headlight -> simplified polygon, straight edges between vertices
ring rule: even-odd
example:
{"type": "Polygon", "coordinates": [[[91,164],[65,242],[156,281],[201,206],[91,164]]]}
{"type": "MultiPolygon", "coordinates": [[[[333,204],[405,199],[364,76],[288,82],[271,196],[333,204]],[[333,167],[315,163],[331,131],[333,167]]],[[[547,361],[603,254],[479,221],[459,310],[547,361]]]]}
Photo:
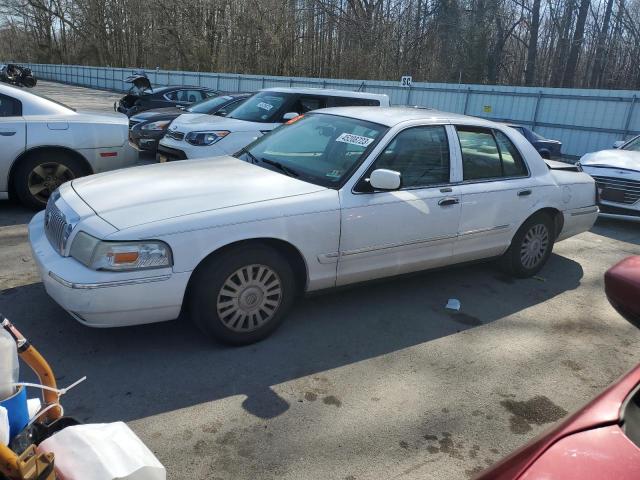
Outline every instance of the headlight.
{"type": "Polygon", "coordinates": [[[141,130],[146,130],[161,131],[166,129],[171,122],[171,120],[165,120],[161,121],[157,121],[148,123],[141,126],[141,130]]]}
{"type": "Polygon", "coordinates": [[[164,242],[152,240],[148,241],[115,242],[109,241],[102,241],[82,231],[75,236],[70,251],[71,256],[88,267],[97,270],[119,271],[149,269],[167,267],[172,266],[172,255],[170,247],[164,242]]]}
{"type": "Polygon", "coordinates": [[[207,146],[212,145],[228,135],[231,132],[227,131],[202,131],[198,132],[190,132],[185,136],[185,140],[189,143],[193,145],[200,146],[207,146]]]}

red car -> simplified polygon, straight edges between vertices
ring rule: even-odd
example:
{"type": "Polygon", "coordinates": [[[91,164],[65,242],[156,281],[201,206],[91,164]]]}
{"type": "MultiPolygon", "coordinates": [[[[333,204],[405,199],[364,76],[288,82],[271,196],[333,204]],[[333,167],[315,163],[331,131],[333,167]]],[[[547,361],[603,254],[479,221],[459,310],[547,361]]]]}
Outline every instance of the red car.
{"type": "MultiPolygon", "coordinates": [[[[640,480],[640,364],[585,407],[562,423],[518,450],[477,476],[474,480],[640,480]]],[[[632,323],[640,328],[640,256],[626,258],[605,273],[605,289],[607,296],[614,308],[632,323]]]]}

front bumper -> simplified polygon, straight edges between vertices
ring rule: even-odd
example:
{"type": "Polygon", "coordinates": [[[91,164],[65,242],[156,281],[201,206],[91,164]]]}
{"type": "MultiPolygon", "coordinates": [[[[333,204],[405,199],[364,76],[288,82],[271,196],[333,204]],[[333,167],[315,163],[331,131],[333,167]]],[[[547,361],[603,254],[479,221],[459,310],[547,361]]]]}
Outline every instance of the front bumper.
{"type": "Polygon", "coordinates": [[[44,212],[38,212],[29,223],[29,238],[33,256],[46,291],[53,300],[83,324],[93,327],[111,327],[160,322],[177,318],[180,312],[190,273],[174,273],[169,269],[162,269],[132,272],[105,272],[91,270],[70,257],[63,257],[52,248],[44,232],[44,212]]]}
{"type": "Polygon", "coordinates": [[[137,150],[142,151],[149,151],[154,152],[158,149],[158,144],[164,133],[165,132],[158,132],[149,134],[147,133],[141,133],[139,129],[130,129],[129,132],[129,141],[131,146],[137,150]]]}

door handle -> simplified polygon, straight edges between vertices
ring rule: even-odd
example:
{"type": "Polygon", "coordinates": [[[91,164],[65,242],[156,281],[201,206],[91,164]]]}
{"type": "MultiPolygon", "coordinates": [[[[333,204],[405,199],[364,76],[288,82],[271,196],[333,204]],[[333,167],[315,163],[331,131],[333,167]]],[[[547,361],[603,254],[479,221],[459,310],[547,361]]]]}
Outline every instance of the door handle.
{"type": "Polygon", "coordinates": [[[518,192],[517,195],[521,197],[526,196],[528,196],[532,194],[532,191],[530,190],[522,190],[518,192]]]}
{"type": "Polygon", "coordinates": [[[5,136],[7,137],[12,136],[16,134],[16,131],[0,131],[0,136],[5,136]]]}
{"type": "Polygon", "coordinates": [[[438,201],[438,205],[443,206],[447,206],[454,205],[459,203],[459,199],[455,197],[445,197],[438,201]]]}

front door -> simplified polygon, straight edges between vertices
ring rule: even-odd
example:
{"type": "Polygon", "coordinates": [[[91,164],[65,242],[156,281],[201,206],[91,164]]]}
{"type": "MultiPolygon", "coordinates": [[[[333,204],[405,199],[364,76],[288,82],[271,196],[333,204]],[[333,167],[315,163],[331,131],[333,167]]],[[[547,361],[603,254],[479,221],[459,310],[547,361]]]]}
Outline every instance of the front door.
{"type": "Polygon", "coordinates": [[[337,276],[337,285],[341,285],[444,265],[450,261],[458,229],[460,210],[458,187],[451,184],[451,161],[448,136],[445,126],[438,125],[412,127],[402,130],[387,144],[362,180],[351,190],[341,190],[341,203],[342,211],[340,247],[337,276]],[[374,191],[367,182],[369,173],[380,168],[401,172],[401,188],[395,191],[374,191]]]}
{"type": "Polygon", "coordinates": [[[17,100],[11,97],[0,94],[0,192],[8,192],[8,178],[9,170],[14,160],[24,151],[26,144],[26,126],[22,114],[21,103],[17,100]]]}

